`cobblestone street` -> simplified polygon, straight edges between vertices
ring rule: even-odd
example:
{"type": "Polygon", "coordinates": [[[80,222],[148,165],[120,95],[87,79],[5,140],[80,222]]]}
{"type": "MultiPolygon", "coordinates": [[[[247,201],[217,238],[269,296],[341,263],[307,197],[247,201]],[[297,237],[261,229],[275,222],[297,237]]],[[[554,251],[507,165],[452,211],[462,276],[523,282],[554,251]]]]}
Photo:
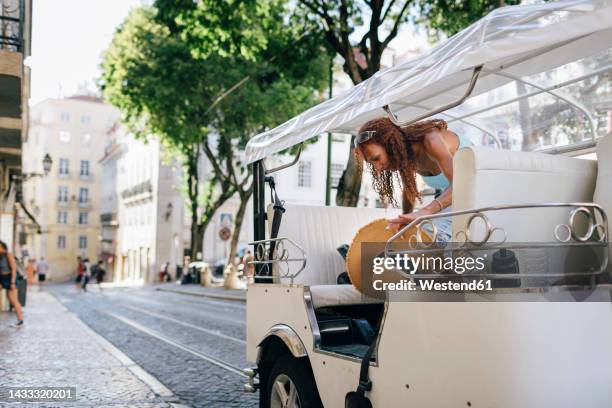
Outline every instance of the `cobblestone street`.
{"type": "Polygon", "coordinates": [[[257,405],[257,395],[243,393],[241,388],[246,379],[240,370],[248,365],[245,359],[245,303],[239,301],[190,296],[177,293],[157,291],[152,288],[106,289],[101,293],[94,287],[87,293],[78,292],[72,285],[56,285],[39,292],[35,289],[29,291],[25,327],[16,330],[8,327],[15,315],[0,313],[0,341],[4,346],[4,353],[0,354],[0,386],[75,386],[78,400],[51,406],[138,406],[167,407],[184,405],[198,407],[241,407],[257,405]]]}

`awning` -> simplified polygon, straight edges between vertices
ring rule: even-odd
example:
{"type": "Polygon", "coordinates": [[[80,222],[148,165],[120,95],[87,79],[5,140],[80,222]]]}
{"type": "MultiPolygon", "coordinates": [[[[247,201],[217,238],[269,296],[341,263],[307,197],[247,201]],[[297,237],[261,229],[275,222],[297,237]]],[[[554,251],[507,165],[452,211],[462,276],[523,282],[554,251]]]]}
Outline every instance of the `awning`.
{"type": "MultiPolygon", "coordinates": [[[[524,77],[552,69],[595,54],[612,47],[612,0],[568,1],[505,7],[498,9],[459,33],[429,50],[425,55],[379,72],[372,77],[347,91],[308,110],[275,128],[255,136],[246,145],[246,159],[249,164],[326,132],[353,133],[366,121],[386,114],[382,108],[387,104],[400,121],[415,119],[434,108],[446,105],[461,98],[478,66],[482,69],[470,96],[474,97],[524,77]]],[[[462,111],[454,108],[452,114],[462,111]]]]}

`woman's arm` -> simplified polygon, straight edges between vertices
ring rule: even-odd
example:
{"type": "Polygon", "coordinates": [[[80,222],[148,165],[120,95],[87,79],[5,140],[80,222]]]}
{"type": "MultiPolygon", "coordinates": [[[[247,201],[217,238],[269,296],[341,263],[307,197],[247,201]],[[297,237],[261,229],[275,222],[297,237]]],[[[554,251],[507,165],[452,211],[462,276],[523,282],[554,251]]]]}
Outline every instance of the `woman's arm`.
{"type": "Polygon", "coordinates": [[[12,254],[11,253],[7,253],[7,258],[11,272],[11,286],[16,284],[16,263],[14,258],[12,254]]]}
{"type": "Polygon", "coordinates": [[[452,192],[453,170],[453,156],[448,147],[441,133],[436,131],[437,132],[432,132],[425,136],[424,142],[425,152],[438,166],[449,182],[449,186],[437,199],[438,202],[433,201],[425,207],[423,209],[430,213],[436,213],[449,206],[452,205],[452,192]]]}

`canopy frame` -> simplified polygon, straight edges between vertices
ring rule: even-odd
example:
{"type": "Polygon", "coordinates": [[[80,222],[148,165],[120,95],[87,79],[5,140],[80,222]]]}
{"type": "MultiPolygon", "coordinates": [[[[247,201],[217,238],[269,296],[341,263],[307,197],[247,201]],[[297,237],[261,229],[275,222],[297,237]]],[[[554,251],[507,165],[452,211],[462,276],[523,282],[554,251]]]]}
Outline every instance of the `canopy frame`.
{"type": "MultiPolygon", "coordinates": [[[[543,87],[538,85],[534,86],[528,81],[520,81],[527,85],[532,86],[537,89],[536,90],[511,98],[505,100],[483,108],[472,111],[458,117],[453,120],[459,120],[471,117],[512,103],[544,93],[550,93],[556,89],[564,87],[589,78],[612,70],[612,64],[609,64],[601,68],[580,76],[575,77],[571,79],[557,83],[547,87],[543,87]]],[[[584,108],[568,100],[564,100],[570,105],[579,110],[583,111],[584,108]]],[[[563,98],[552,93],[553,96],[563,100],[563,98]]],[[[493,75],[497,75],[499,73],[492,73],[493,75]]],[[[593,136],[597,135],[594,131],[593,136]]]]}
{"type": "Polygon", "coordinates": [[[483,67],[482,65],[474,67],[471,79],[466,90],[462,96],[458,99],[440,107],[432,110],[408,121],[401,122],[392,111],[389,105],[382,106],[382,108],[387,114],[392,123],[397,126],[404,127],[432,116],[453,108],[462,104],[465,100],[469,98],[473,91],[483,67]]]}

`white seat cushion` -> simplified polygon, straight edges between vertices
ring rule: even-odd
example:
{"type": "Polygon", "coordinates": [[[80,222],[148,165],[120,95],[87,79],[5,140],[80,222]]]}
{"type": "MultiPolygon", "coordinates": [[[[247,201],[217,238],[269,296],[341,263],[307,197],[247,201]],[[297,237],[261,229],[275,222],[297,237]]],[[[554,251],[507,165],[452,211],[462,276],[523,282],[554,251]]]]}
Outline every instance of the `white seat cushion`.
{"type": "Polygon", "coordinates": [[[309,287],[312,297],[313,305],[315,309],[328,306],[347,305],[351,305],[367,303],[383,303],[383,300],[373,299],[362,294],[352,285],[314,285],[309,287]]]}
{"type": "Polygon", "coordinates": [[[610,133],[599,141],[597,145],[596,151],[598,167],[596,186],[594,196],[594,202],[602,207],[606,213],[608,217],[612,217],[612,133],[610,133]]]}
{"type": "MultiPolygon", "coordinates": [[[[314,206],[286,204],[286,211],[283,216],[278,237],[290,238],[303,248],[306,254],[307,263],[305,268],[295,279],[293,283],[313,285],[335,284],[337,276],[346,270],[346,265],[336,248],[344,244],[350,244],[355,234],[359,228],[375,219],[396,216],[400,210],[390,210],[371,208],[334,207],[314,206]]],[[[289,253],[289,258],[294,258],[302,256],[299,252],[286,243],[285,247],[289,253]]],[[[291,263],[290,267],[295,270],[298,265],[297,263],[291,263]]]]}
{"type": "MultiPolygon", "coordinates": [[[[540,153],[510,151],[480,147],[461,148],[454,157],[453,210],[471,209],[487,206],[514,204],[568,202],[592,202],[598,164],[593,161],[540,153]]],[[[537,210],[506,210],[487,213],[493,227],[501,227],[507,232],[507,242],[553,242],[555,225],[568,222],[569,208],[554,209],[549,208],[537,210]]],[[[453,218],[453,236],[465,229],[467,216],[453,218]]],[[[499,235],[491,238],[496,241],[503,237],[499,235]]],[[[482,231],[482,224],[474,229],[482,231]]],[[[471,231],[472,235],[479,235],[477,231],[471,231]]]]}

